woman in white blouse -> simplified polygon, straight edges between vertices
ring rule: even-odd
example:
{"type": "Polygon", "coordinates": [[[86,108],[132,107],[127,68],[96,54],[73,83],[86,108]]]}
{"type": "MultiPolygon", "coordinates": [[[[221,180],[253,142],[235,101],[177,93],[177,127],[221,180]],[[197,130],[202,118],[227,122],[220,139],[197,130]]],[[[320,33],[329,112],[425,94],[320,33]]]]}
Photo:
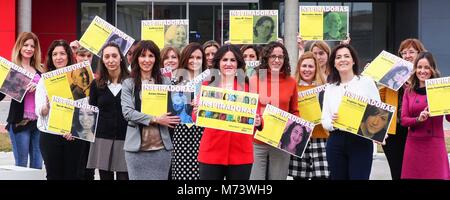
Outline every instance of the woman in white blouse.
{"type": "Polygon", "coordinates": [[[339,117],[337,113],[343,95],[345,91],[350,91],[361,96],[380,101],[380,97],[374,81],[367,77],[360,76],[357,54],[353,47],[346,44],[342,44],[335,47],[331,53],[329,61],[329,65],[331,69],[328,79],[329,83],[325,90],[322,117],[322,124],[324,128],[331,132],[328,140],[326,149],[327,159],[330,171],[330,178],[334,180],[346,180],[351,179],[368,180],[370,175],[372,163],[373,143],[372,141],[358,136],[354,134],[335,128],[334,123],[339,117]]]}

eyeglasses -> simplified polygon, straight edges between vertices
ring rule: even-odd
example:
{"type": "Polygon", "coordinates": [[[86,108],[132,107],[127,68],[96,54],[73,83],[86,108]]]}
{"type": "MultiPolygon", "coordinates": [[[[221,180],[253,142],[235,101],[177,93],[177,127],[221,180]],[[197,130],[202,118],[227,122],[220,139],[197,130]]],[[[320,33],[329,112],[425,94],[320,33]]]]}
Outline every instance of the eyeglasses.
{"type": "Polygon", "coordinates": [[[274,61],[278,58],[280,60],[284,60],[284,56],[282,55],[279,56],[275,55],[270,55],[269,58],[270,60],[274,61]]]}
{"type": "Polygon", "coordinates": [[[400,52],[400,55],[402,56],[409,55],[407,54],[411,55],[419,53],[417,52],[419,51],[415,51],[409,50],[411,51],[404,51],[400,52]]]}

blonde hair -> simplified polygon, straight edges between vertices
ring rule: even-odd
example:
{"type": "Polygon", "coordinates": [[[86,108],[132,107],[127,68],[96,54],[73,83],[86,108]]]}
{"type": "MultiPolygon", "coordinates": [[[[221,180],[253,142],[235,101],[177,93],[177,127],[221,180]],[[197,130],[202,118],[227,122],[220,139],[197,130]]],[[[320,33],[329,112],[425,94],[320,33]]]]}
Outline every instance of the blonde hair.
{"type": "Polygon", "coordinates": [[[314,63],[315,70],[314,81],[316,85],[321,85],[325,84],[325,80],[321,71],[321,69],[319,66],[317,58],[316,58],[312,52],[305,52],[300,58],[297,64],[296,72],[295,77],[298,84],[302,79],[300,73],[300,68],[303,61],[307,59],[313,59],[314,63]]]}
{"type": "Polygon", "coordinates": [[[41,63],[41,51],[40,44],[38,38],[34,33],[30,32],[24,32],[20,33],[17,39],[13,48],[12,52],[11,61],[17,65],[22,66],[22,56],[20,52],[22,48],[27,40],[32,39],[34,42],[34,53],[30,61],[30,65],[38,71],[40,72],[44,72],[46,71],[42,64],[41,63]]]}
{"type": "MultiPolygon", "coordinates": [[[[313,42],[310,47],[310,51],[312,52],[313,48],[316,47],[324,51],[327,55],[328,59],[330,58],[331,50],[331,49],[327,43],[321,40],[319,40],[314,42],[313,42]]],[[[330,72],[331,71],[329,66],[328,65],[328,60],[325,65],[325,70],[324,74],[328,75],[330,72]]]]}
{"type": "MultiPolygon", "coordinates": [[[[178,29],[182,28],[185,32],[186,35],[187,33],[184,26],[180,25],[171,25],[167,30],[165,33],[165,38],[170,38],[170,39],[165,41],[166,45],[171,46],[173,46],[173,41],[172,41],[175,37],[178,31],[178,29]]],[[[186,40],[186,38],[182,38],[185,40],[186,40]]],[[[180,48],[176,46],[174,46],[177,48],[180,48]]],[[[182,45],[184,45],[183,43],[182,45]]],[[[180,47],[181,49],[181,46],[180,47]]]]}

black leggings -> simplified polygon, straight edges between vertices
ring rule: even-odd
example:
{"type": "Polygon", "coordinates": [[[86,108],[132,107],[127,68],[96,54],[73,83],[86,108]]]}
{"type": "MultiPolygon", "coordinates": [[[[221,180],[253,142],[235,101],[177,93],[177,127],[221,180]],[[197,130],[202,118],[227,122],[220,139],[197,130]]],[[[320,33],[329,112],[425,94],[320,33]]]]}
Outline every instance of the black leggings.
{"type": "MultiPolygon", "coordinates": [[[[110,171],[99,170],[100,180],[115,180],[114,177],[114,172],[110,171]]],[[[116,172],[116,180],[129,180],[128,177],[128,173],[126,172],[116,172]]]]}
{"type": "Polygon", "coordinates": [[[200,180],[224,180],[224,178],[227,180],[249,180],[252,166],[252,164],[232,165],[219,165],[209,164],[199,163],[199,170],[200,180]]]}

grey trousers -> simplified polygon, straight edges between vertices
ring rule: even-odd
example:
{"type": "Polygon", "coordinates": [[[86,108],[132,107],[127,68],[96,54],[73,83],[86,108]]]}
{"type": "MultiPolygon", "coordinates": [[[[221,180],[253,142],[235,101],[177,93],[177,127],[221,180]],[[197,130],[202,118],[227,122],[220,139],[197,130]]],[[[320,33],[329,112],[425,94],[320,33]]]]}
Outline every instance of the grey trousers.
{"type": "Polygon", "coordinates": [[[250,180],[287,180],[290,158],[290,154],[269,145],[263,144],[254,144],[254,161],[251,172],[250,180]],[[266,172],[268,169],[268,173],[266,178],[266,172]]]}
{"type": "Polygon", "coordinates": [[[125,151],[125,158],[129,175],[129,180],[168,180],[168,176],[170,167],[171,159],[171,152],[173,151],[168,151],[164,149],[160,150],[154,151],[149,151],[131,152],[125,151]]]}

